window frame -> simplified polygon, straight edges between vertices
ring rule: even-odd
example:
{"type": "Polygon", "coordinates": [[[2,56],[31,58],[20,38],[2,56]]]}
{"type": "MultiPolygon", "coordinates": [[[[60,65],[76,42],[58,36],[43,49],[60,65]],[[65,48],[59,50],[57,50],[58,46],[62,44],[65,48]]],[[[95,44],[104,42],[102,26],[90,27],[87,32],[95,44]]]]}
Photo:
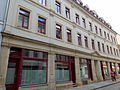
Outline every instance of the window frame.
{"type": "Polygon", "coordinates": [[[55,1],[56,8],[56,12],[59,14],[61,14],[61,3],[57,1],[55,1]]]}
{"type": "Polygon", "coordinates": [[[88,37],[86,36],[84,36],[85,46],[87,49],[88,47],[88,37]]]}
{"type": "Polygon", "coordinates": [[[72,31],[69,29],[66,30],[67,34],[67,40],[68,42],[72,42],[72,31]]]}
{"type": "Polygon", "coordinates": [[[62,39],[62,26],[58,24],[56,24],[56,38],[58,39],[62,39]],[[58,32],[60,32],[60,34],[58,36],[58,32]],[[58,25],[59,28],[57,28],[58,25]],[[59,36],[60,35],[60,38],[59,36]]]}
{"type": "Polygon", "coordinates": [[[80,19],[78,14],[77,13],[75,14],[76,18],[76,23],[80,24],[80,19]]]}
{"type": "Polygon", "coordinates": [[[91,39],[92,47],[93,50],[95,50],[95,40],[91,39]]]}
{"type": "Polygon", "coordinates": [[[45,6],[46,6],[46,0],[38,0],[39,3],[45,6]]]}
{"type": "Polygon", "coordinates": [[[46,23],[46,19],[40,16],[38,16],[38,33],[45,34],[46,34],[46,23]],[[39,19],[44,19],[45,21],[45,22],[40,21],[39,19]],[[42,31],[43,24],[44,26],[44,32],[42,31]],[[39,28],[39,22],[41,26],[42,24],[42,27],[39,28]]]}
{"type": "Polygon", "coordinates": [[[82,46],[82,38],[81,34],[78,33],[77,35],[78,39],[78,45],[82,46]]]}
{"type": "Polygon", "coordinates": [[[65,7],[65,10],[66,18],[70,19],[70,9],[67,7],[65,7]]]}
{"type": "Polygon", "coordinates": [[[30,21],[29,23],[30,19],[30,11],[27,10],[23,8],[19,8],[18,23],[18,25],[17,26],[22,28],[29,29],[29,25],[30,21]],[[22,22],[20,26],[19,25],[19,18],[21,14],[22,16],[22,22]],[[27,26],[24,26],[25,21],[25,17],[28,19],[27,26]],[[21,12],[21,11],[27,13],[29,14],[27,15],[26,15],[22,13],[21,12]]]}

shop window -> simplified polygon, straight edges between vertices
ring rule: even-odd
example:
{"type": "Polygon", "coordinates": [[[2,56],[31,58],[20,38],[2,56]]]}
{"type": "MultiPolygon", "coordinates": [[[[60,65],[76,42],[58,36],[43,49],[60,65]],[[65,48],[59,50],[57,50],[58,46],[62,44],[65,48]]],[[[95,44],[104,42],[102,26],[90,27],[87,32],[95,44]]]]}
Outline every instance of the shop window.
{"type": "Polygon", "coordinates": [[[72,65],[71,67],[70,62],[71,62],[75,59],[73,57],[69,56],[62,55],[58,54],[56,54],[55,66],[55,70],[56,80],[57,82],[66,81],[71,81],[72,79],[71,80],[72,74],[71,69],[72,65]]]}
{"type": "Polygon", "coordinates": [[[56,2],[56,12],[59,14],[61,14],[61,5],[57,0],[56,2]]]}
{"type": "Polygon", "coordinates": [[[47,65],[48,53],[44,52],[35,51],[26,49],[24,51],[23,58],[22,73],[22,77],[21,84],[22,86],[31,85],[39,84],[43,84],[47,82],[47,77],[46,79],[47,75],[47,65]]]}
{"type": "Polygon", "coordinates": [[[38,17],[38,32],[44,34],[46,33],[46,19],[42,18],[43,17],[38,17]]]}
{"type": "Polygon", "coordinates": [[[57,24],[56,25],[56,38],[61,39],[62,39],[62,26],[57,24]]]}
{"type": "Polygon", "coordinates": [[[80,77],[83,79],[88,79],[88,69],[87,60],[85,59],[81,59],[80,62],[80,77]]]}
{"type": "Polygon", "coordinates": [[[81,79],[85,80],[90,79],[92,80],[93,79],[92,75],[91,62],[90,60],[86,59],[80,59],[80,75],[81,79]]]}
{"type": "Polygon", "coordinates": [[[20,27],[28,29],[29,25],[29,18],[30,12],[29,12],[25,10],[20,8],[19,13],[18,23],[18,27],[20,27]]]}
{"type": "Polygon", "coordinates": [[[109,77],[109,73],[108,64],[107,62],[101,62],[102,66],[103,76],[105,78],[109,77]]]}
{"type": "Polygon", "coordinates": [[[22,75],[22,79],[21,84],[24,85],[37,84],[46,83],[46,79],[47,80],[46,78],[47,74],[46,76],[47,70],[46,72],[47,68],[47,64],[46,61],[42,61],[29,59],[25,59],[23,60],[22,75]]]}
{"type": "Polygon", "coordinates": [[[118,62],[117,67],[118,74],[120,74],[120,62],[119,64],[118,62]]]}

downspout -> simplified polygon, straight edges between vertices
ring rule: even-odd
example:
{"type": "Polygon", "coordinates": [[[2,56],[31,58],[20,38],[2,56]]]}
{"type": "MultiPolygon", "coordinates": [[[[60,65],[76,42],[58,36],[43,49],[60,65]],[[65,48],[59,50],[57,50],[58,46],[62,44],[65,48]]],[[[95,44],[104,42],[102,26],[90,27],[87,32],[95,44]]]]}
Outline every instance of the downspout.
{"type": "Polygon", "coordinates": [[[0,41],[1,45],[0,48],[0,52],[1,54],[1,49],[3,41],[3,34],[2,34],[4,31],[6,27],[7,17],[8,17],[8,13],[10,2],[10,0],[8,0],[6,4],[5,15],[5,16],[3,20],[3,25],[1,33],[0,31],[1,35],[1,43],[0,41]]]}

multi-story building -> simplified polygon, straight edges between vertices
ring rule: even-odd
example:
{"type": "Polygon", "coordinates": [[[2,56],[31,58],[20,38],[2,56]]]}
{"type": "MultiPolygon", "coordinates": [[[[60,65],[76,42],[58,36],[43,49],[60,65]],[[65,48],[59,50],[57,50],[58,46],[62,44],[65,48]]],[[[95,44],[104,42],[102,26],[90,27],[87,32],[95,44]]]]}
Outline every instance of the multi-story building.
{"type": "Polygon", "coordinates": [[[86,84],[93,83],[104,80],[110,79],[109,71],[114,70],[119,78],[120,53],[117,47],[116,36],[116,32],[112,30],[111,26],[104,20],[98,16],[95,12],[91,10],[79,0],[10,0],[10,2],[5,30],[2,33],[3,38],[2,43],[2,47],[0,59],[0,90],[16,90],[60,90],[63,88],[67,88],[75,86],[78,86],[86,84]]]}
{"type": "Polygon", "coordinates": [[[0,0],[0,52],[1,50],[1,46],[2,40],[2,36],[1,31],[2,33],[4,29],[6,24],[7,15],[9,4],[9,0],[0,0]]]}

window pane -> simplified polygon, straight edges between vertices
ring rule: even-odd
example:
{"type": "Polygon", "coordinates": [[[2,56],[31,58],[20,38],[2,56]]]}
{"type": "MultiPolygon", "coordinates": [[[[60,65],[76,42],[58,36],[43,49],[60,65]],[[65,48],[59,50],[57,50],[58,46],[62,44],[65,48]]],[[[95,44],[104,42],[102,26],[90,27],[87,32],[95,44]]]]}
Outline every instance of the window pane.
{"type": "Polygon", "coordinates": [[[16,67],[16,63],[9,63],[8,65],[9,67],[7,71],[6,82],[6,84],[14,84],[15,72],[16,68],[14,67],[16,67]]]}
{"type": "Polygon", "coordinates": [[[42,83],[46,83],[46,62],[45,61],[41,61],[29,60],[24,60],[23,64],[22,77],[22,85],[35,84],[42,83]]]}
{"type": "Polygon", "coordinates": [[[18,26],[22,27],[20,26],[22,26],[22,22],[23,16],[21,15],[19,15],[18,22],[18,26]]]}
{"type": "Polygon", "coordinates": [[[24,17],[24,27],[26,27],[27,29],[29,22],[29,17],[24,17]]]}
{"type": "Polygon", "coordinates": [[[69,69],[67,64],[60,63],[56,63],[56,72],[55,70],[56,76],[56,81],[68,81],[70,79],[69,74],[69,69]]]}

